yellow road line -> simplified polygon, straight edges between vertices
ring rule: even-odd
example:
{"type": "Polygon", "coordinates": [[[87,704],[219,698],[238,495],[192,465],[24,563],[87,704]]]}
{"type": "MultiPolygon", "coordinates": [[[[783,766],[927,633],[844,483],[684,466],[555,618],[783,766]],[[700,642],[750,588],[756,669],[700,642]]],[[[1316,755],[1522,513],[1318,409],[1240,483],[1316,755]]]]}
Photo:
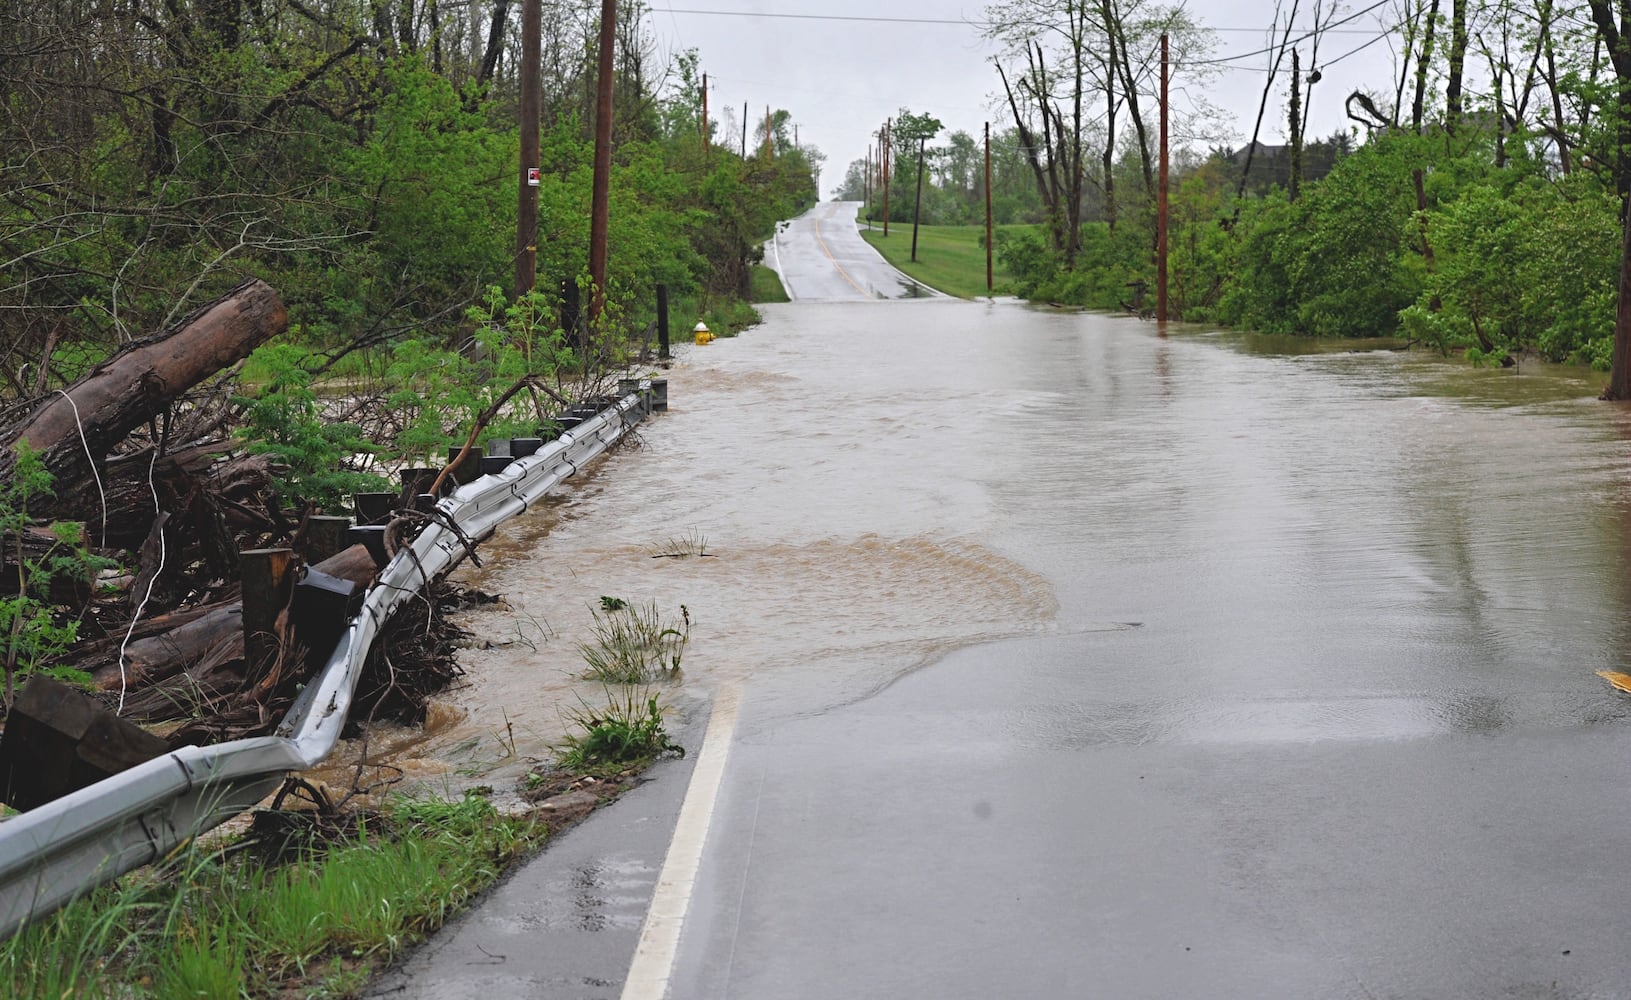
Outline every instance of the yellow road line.
{"type": "Polygon", "coordinates": [[[873,297],[863,288],[855,282],[836,259],[827,246],[821,234],[819,220],[811,219],[818,244],[840,274],[856,291],[869,299],[873,297]]]}

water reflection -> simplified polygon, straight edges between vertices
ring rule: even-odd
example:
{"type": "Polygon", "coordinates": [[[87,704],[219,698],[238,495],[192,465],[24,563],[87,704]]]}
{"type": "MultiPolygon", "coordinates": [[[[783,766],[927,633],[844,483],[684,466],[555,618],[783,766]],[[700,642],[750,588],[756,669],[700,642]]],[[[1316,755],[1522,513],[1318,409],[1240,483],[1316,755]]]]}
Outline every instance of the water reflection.
{"type": "Polygon", "coordinates": [[[747,683],[766,714],[811,712],[863,696],[954,648],[1056,628],[1090,667],[1071,676],[1058,723],[1080,740],[1299,740],[1414,736],[1620,719],[1621,707],[1592,671],[1627,668],[1631,587],[1631,418],[1594,401],[1593,375],[1569,369],[1480,370],[1370,344],[1322,345],[1153,324],[997,302],[911,302],[768,307],[766,325],[704,349],[687,348],[671,377],[671,411],[557,500],[502,531],[491,567],[471,580],[507,595],[514,613],[477,619],[484,632],[509,634],[529,622],[528,641],[471,654],[469,687],[450,699],[469,719],[442,738],[493,741],[507,712],[518,758],[540,756],[559,729],[558,701],[598,694],[579,674],[575,649],[600,594],[690,608],[696,623],[677,706],[723,682],[747,683]],[[717,559],[650,559],[651,547],[687,531],[704,536],[717,559]],[[1136,633],[1075,634],[1111,621],[1144,621],[1136,633]]]}

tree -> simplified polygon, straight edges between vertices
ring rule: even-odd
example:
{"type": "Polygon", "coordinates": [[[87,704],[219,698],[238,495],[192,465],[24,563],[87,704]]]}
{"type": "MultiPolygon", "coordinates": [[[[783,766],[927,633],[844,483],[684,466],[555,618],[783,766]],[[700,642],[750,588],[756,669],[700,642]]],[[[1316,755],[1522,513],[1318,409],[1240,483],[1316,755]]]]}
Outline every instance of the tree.
{"type": "Polygon", "coordinates": [[[1621,200],[1624,234],[1618,289],[1614,344],[1609,383],[1602,398],[1619,401],[1631,400],[1631,0],[1589,0],[1593,22],[1607,52],[1615,77],[1615,135],[1613,168],[1614,186],[1621,200]]]}

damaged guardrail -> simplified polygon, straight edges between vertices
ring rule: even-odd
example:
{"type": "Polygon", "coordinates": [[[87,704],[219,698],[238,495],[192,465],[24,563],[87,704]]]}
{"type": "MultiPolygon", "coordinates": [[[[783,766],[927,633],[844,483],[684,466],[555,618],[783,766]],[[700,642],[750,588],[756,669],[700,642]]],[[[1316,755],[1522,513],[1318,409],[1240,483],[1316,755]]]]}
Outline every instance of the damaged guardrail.
{"type": "Polygon", "coordinates": [[[383,568],[323,669],[303,690],[274,735],[173,751],[0,823],[0,937],[9,936],[28,921],[51,912],[89,890],[134,869],[164,859],[198,835],[251,808],[279,787],[289,772],[314,767],[336,747],[367,652],[393,610],[466,556],[464,537],[478,542],[609,448],[652,409],[666,409],[666,384],[646,382],[620,384],[630,391],[529,456],[515,459],[500,472],[482,476],[436,504],[437,518],[383,568]]]}

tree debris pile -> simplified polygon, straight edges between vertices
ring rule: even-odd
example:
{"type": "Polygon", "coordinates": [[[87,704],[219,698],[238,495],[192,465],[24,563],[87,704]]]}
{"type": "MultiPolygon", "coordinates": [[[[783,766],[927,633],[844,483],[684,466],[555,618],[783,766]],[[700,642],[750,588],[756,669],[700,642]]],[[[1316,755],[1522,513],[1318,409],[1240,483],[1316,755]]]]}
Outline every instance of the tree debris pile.
{"type": "MultiPolygon", "coordinates": [[[[336,612],[372,582],[379,568],[379,547],[323,543],[316,504],[289,509],[275,458],[233,440],[244,402],[232,396],[232,370],[256,348],[283,331],[288,317],[275,292],[259,281],[248,281],[156,337],[128,343],[72,384],[0,410],[0,533],[0,652],[4,652],[4,708],[10,710],[19,681],[38,673],[86,687],[120,716],[163,731],[170,747],[269,734],[328,657],[348,615],[336,612]],[[268,622],[245,629],[243,566],[255,551],[285,551],[286,587],[271,603],[268,622]],[[294,614],[302,595],[317,592],[333,598],[326,615],[294,614]],[[318,578],[334,585],[327,591],[299,590],[318,578]]],[[[367,661],[358,692],[357,716],[421,722],[428,697],[459,675],[452,651],[462,634],[442,612],[458,592],[438,581],[387,622],[367,661]]],[[[386,536],[401,542],[411,528],[405,488],[386,536]]]]}

